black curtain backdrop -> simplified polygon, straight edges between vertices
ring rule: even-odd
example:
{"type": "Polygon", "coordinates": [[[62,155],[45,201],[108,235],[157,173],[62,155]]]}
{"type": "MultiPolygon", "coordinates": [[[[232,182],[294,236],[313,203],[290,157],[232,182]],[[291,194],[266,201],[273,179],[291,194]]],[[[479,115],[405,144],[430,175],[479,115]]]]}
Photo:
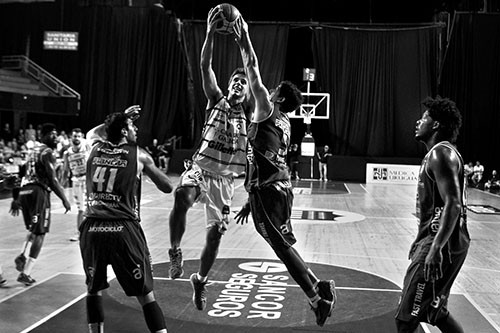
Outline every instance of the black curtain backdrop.
{"type": "MultiPolygon", "coordinates": [[[[252,42],[259,61],[259,65],[263,83],[269,88],[274,88],[284,77],[289,26],[284,24],[269,24],[249,23],[249,31],[252,42]]],[[[200,66],[200,58],[201,50],[206,34],[206,21],[186,21],[183,25],[183,31],[184,43],[187,55],[190,74],[189,84],[193,86],[188,90],[193,91],[194,124],[193,135],[195,143],[199,141],[204,120],[207,101],[202,89],[202,84],[200,66]]],[[[212,65],[219,84],[223,92],[227,92],[229,78],[234,69],[242,66],[241,55],[238,47],[232,36],[217,34],[214,43],[214,53],[212,65]]]]}
{"type": "Polygon", "coordinates": [[[437,25],[427,27],[380,29],[373,28],[325,27],[314,29],[313,36],[313,52],[317,70],[319,90],[332,93],[329,126],[333,142],[329,142],[334,148],[334,154],[340,155],[386,157],[419,157],[424,149],[414,139],[415,122],[421,115],[420,103],[425,96],[435,94],[437,87],[436,75],[439,63],[438,35],[441,29],[437,25]]]}
{"type": "Polygon", "coordinates": [[[0,55],[25,55],[81,94],[81,108],[79,117],[54,117],[30,114],[28,121],[35,124],[51,120],[61,129],[69,130],[77,125],[85,131],[101,123],[109,113],[120,111],[133,104],[141,104],[142,114],[139,123],[139,144],[149,145],[154,137],[161,142],[174,135],[183,136],[188,133],[189,123],[187,119],[186,67],[182,48],[179,42],[178,21],[157,7],[143,7],[78,6],[76,1],[62,1],[53,3],[11,4],[1,6],[0,17],[0,55]],[[77,52],[65,51],[43,50],[43,31],[75,31],[79,33],[79,48],[77,52]]]}
{"type": "MultiPolygon", "coordinates": [[[[250,23],[250,32],[260,62],[264,83],[271,88],[283,79],[291,79],[305,91],[305,83],[300,81],[303,67],[316,67],[317,77],[313,91],[331,93],[331,118],[327,121],[313,121],[311,127],[316,138],[321,137],[321,144],[329,144],[337,155],[385,157],[423,157],[425,147],[413,140],[415,123],[422,111],[420,103],[425,96],[439,93],[455,100],[463,115],[464,123],[458,143],[466,161],[480,160],[488,171],[500,167],[499,155],[495,150],[500,144],[497,129],[500,125],[500,15],[484,13],[456,13],[446,53],[439,49],[440,26],[436,25],[416,25],[412,28],[389,25],[384,28],[362,25],[337,27],[305,23],[299,26],[288,23],[250,23]]],[[[78,1],[58,1],[50,3],[4,4],[0,6],[0,55],[24,54],[83,95],[81,111],[78,117],[31,116],[35,124],[45,121],[53,121],[66,131],[76,126],[86,130],[100,123],[107,114],[137,103],[144,107],[139,126],[141,144],[149,144],[154,137],[163,140],[173,135],[183,136],[183,148],[191,148],[197,144],[203,123],[206,100],[202,92],[199,68],[199,56],[205,33],[205,21],[180,21],[157,8],[97,6],[78,6],[78,1]],[[42,50],[43,31],[79,31],[80,49],[76,52],[42,50]]],[[[218,35],[214,65],[222,90],[226,88],[230,72],[241,63],[239,52],[231,37],[218,35]]],[[[294,143],[302,137],[305,128],[301,120],[292,121],[294,143]]],[[[9,118],[2,112],[2,121],[9,118]]]]}
{"type": "Polygon", "coordinates": [[[142,108],[142,115],[139,122],[139,142],[144,145],[150,144],[154,137],[161,143],[173,135],[181,136],[188,131],[188,125],[186,108],[187,96],[185,92],[186,72],[181,48],[178,42],[178,31],[176,21],[161,10],[152,8],[108,7],[84,7],[82,14],[81,40],[82,66],[82,122],[88,124],[98,124],[111,112],[120,111],[133,104],[139,104],[142,108]]]}
{"type": "Polygon", "coordinates": [[[472,13],[456,13],[449,45],[444,61],[440,89],[441,94],[455,100],[463,116],[463,125],[458,140],[458,146],[467,162],[473,162],[480,161],[485,167],[485,176],[487,180],[490,176],[492,169],[500,170],[500,156],[498,152],[500,145],[500,20],[500,14],[472,13]]]}

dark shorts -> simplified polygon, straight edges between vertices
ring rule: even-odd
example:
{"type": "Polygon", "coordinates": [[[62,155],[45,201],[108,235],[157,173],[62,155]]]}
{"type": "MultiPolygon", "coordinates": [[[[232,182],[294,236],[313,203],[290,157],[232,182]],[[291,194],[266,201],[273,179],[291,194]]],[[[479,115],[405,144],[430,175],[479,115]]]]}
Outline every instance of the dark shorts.
{"type": "Polygon", "coordinates": [[[34,184],[29,184],[21,187],[19,194],[19,201],[21,205],[25,225],[27,230],[28,230],[34,234],[41,235],[49,232],[50,226],[50,192],[43,188],[42,186],[34,184]]]}
{"type": "Polygon", "coordinates": [[[293,190],[289,182],[277,182],[253,190],[249,194],[249,201],[253,220],[256,229],[263,238],[273,247],[284,247],[288,248],[295,244],[296,239],[293,233],[290,217],[291,217],[293,198],[293,190]]]}
{"type": "Polygon", "coordinates": [[[417,327],[421,321],[434,325],[439,320],[448,316],[447,303],[451,287],[461,268],[467,255],[467,250],[462,253],[451,256],[451,263],[445,259],[442,266],[443,272],[443,277],[435,282],[425,281],[423,272],[424,264],[417,261],[413,261],[408,268],[407,272],[404,279],[404,284],[400,301],[396,314],[396,319],[407,323],[411,327],[417,327]]]}
{"type": "Polygon", "coordinates": [[[139,223],[131,220],[114,221],[90,219],[85,219],[80,228],[80,247],[86,278],[86,282],[89,293],[94,293],[109,287],[107,280],[107,266],[111,265],[119,282],[127,296],[144,296],[153,290],[153,283],[151,257],[142,228],[139,223]]]}

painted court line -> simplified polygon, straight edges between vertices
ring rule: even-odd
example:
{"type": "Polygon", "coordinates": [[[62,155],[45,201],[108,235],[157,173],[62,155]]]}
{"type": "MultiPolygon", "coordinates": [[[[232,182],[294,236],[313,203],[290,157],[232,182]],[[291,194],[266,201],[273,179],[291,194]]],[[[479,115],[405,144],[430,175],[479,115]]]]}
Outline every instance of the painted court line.
{"type": "Polygon", "coordinates": [[[30,286],[26,286],[22,287],[22,289],[0,300],[0,303],[2,303],[10,299],[27,291],[35,287],[56,277],[62,273],[59,272],[40,281],[38,281],[34,284],[30,286]]]}
{"type": "Polygon", "coordinates": [[[82,299],[86,296],[86,293],[82,294],[53,312],[40,320],[34,324],[19,333],[27,333],[41,325],[65,310],[82,299]]]}
{"type": "MultiPolygon", "coordinates": [[[[245,285],[260,286],[280,288],[281,287],[288,288],[286,287],[296,288],[300,288],[300,286],[295,284],[285,284],[287,283],[279,284],[269,284],[256,282],[250,283],[240,283],[232,281],[225,281],[209,280],[207,286],[211,284],[227,284],[229,283],[233,285],[245,285]]],[[[335,289],[342,290],[370,291],[378,292],[382,291],[383,292],[387,291],[388,292],[402,292],[398,289],[390,289],[368,288],[344,287],[340,287],[336,286],[335,289]]],[[[167,281],[174,281],[170,278],[158,277],[154,277],[154,280],[167,281]]],[[[175,281],[187,282],[190,282],[190,279],[175,279],[175,281]]]]}

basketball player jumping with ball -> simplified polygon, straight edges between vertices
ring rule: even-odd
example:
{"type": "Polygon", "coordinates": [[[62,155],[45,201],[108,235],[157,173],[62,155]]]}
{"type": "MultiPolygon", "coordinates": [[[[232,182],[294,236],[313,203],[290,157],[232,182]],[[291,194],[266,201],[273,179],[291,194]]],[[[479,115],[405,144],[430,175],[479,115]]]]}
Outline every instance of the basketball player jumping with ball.
{"type": "Polygon", "coordinates": [[[208,15],[206,37],[202,48],[200,65],[202,77],[202,85],[207,101],[205,122],[200,143],[185,171],[180,177],[180,182],[175,192],[175,201],[169,220],[171,249],[169,250],[170,262],[170,278],[175,279],[183,276],[182,254],[180,245],[186,226],[186,217],[188,209],[196,202],[205,203],[206,219],[206,241],[201,253],[199,271],[191,275],[190,279],[193,289],[193,303],[198,310],[203,310],[206,305],[206,286],[208,279],[208,274],[216,259],[221,239],[227,228],[228,221],[227,216],[234,192],[234,178],[243,174],[245,169],[247,137],[245,107],[249,94],[248,82],[245,72],[242,68],[237,68],[230,77],[227,97],[218,85],[212,64],[214,37],[218,25],[222,19],[219,15],[222,9],[218,6],[210,10],[208,15]]]}

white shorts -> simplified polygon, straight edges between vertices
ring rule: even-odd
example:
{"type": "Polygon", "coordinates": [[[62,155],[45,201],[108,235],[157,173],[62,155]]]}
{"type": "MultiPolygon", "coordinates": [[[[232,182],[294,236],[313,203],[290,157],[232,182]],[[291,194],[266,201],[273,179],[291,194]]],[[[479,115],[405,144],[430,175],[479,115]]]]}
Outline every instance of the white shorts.
{"type": "Polygon", "coordinates": [[[195,202],[200,202],[205,204],[206,222],[207,228],[217,225],[222,235],[227,229],[227,224],[229,221],[223,221],[222,209],[224,205],[231,207],[232,200],[234,193],[234,178],[231,176],[220,176],[201,169],[196,163],[194,163],[188,167],[188,169],[181,174],[179,187],[186,187],[188,186],[199,187],[200,193],[195,202]]]}
{"type": "Polygon", "coordinates": [[[85,176],[81,177],[73,177],[72,180],[72,190],[74,199],[78,209],[80,211],[84,210],[86,206],[86,183],[85,176]]]}

